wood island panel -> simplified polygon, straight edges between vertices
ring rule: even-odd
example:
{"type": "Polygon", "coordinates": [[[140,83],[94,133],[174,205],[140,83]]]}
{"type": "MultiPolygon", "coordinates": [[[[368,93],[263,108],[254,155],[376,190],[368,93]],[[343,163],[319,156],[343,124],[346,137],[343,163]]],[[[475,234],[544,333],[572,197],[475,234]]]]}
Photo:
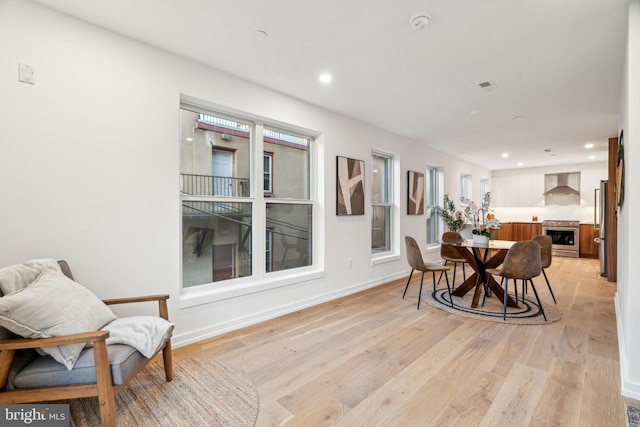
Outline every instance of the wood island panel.
{"type": "Polygon", "coordinates": [[[491,239],[502,240],[509,240],[516,241],[529,240],[536,235],[542,234],[541,225],[540,223],[523,222],[511,222],[507,223],[503,223],[501,227],[497,230],[492,230],[491,235],[491,239]]]}

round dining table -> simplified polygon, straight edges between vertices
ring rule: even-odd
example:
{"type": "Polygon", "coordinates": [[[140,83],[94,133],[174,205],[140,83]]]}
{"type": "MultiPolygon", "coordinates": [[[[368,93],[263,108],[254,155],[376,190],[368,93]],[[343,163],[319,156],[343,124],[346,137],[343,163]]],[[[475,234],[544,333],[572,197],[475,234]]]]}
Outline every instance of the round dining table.
{"type": "MultiPolygon", "coordinates": [[[[516,241],[496,240],[489,240],[488,243],[480,242],[469,239],[462,239],[460,240],[440,242],[440,244],[454,246],[460,254],[467,261],[474,271],[474,273],[452,292],[452,295],[462,297],[472,290],[474,290],[471,307],[477,308],[482,290],[489,296],[492,293],[502,301],[504,297],[504,291],[502,286],[485,270],[498,267],[503,261],[509,249],[516,241]]],[[[511,307],[518,307],[518,303],[512,297],[508,295],[507,300],[507,305],[511,307]]]]}

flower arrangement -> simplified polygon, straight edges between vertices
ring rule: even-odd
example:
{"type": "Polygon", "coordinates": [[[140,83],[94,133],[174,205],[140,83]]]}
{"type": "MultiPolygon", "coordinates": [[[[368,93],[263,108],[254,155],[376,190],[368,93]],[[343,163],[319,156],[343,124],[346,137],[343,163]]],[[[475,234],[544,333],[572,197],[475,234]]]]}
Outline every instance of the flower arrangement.
{"type": "Polygon", "coordinates": [[[454,202],[450,199],[448,194],[444,194],[444,207],[438,209],[438,212],[447,226],[450,231],[455,232],[460,231],[466,223],[465,217],[462,212],[456,209],[454,202]]]}
{"type": "Polygon", "coordinates": [[[500,221],[490,212],[490,200],[491,202],[490,192],[488,192],[483,195],[481,206],[479,209],[475,202],[469,199],[462,197],[460,202],[465,205],[464,214],[465,218],[472,226],[472,234],[490,237],[490,228],[499,228],[501,225],[500,221]]]}

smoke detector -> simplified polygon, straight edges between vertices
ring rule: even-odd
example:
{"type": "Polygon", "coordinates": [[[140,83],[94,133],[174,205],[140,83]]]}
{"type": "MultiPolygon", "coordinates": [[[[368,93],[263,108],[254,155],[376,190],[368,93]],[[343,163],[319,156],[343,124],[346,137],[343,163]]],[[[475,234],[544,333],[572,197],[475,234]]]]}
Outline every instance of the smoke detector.
{"type": "Polygon", "coordinates": [[[427,27],[428,24],[430,20],[430,16],[428,14],[424,13],[420,13],[415,15],[411,17],[409,21],[410,25],[413,29],[418,31],[422,30],[427,27]]]}

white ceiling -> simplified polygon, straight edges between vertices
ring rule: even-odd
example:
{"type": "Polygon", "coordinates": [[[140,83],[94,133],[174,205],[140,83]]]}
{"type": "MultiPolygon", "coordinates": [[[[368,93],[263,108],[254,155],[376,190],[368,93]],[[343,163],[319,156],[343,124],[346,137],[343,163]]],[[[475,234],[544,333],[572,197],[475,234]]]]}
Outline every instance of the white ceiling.
{"type": "Polygon", "coordinates": [[[311,103],[410,138],[451,155],[494,170],[516,168],[518,161],[529,167],[606,160],[608,138],[617,135],[619,96],[625,47],[628,0],[284,0],[32,0],[40,4],[311,103]],[[432,17],[426,29],[416,31],[409,23],[411,16],[424,13],[432,17]],[[320,72],[332,72],[333,82],[326,86],[317,80],[320,72]],[[482,90],[477,84],[490,80],[496,87],[491,91],[482,90]],[[263,40],[253,35],[257,29],[268,33],[263,40]],[[583,147],[589,142],[596,144],[590,151],[583,147]]]}

